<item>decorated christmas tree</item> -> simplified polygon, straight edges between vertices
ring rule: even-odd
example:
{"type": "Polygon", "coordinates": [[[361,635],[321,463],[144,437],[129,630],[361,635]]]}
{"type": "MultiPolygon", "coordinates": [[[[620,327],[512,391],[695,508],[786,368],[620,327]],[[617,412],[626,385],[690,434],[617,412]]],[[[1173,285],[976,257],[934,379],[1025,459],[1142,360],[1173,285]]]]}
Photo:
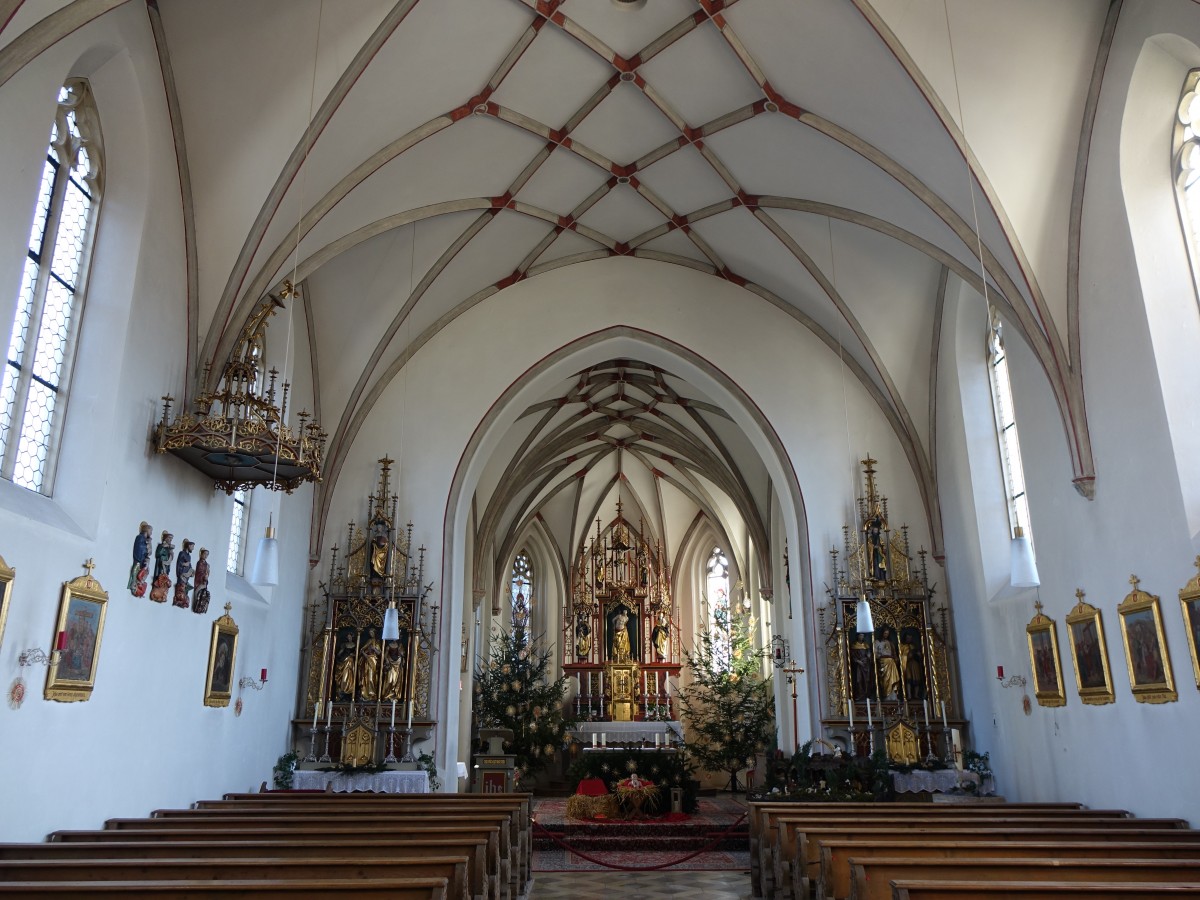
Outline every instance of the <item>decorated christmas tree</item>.
{"type": "Polygon", "coordinates": [[[552,654],[535,639],[530,639],[525,628],[517,627],[511,632],[501,631],[493,641],[488,662],[475,673],[475,714],[478,728],[508,728],[514,736],[505,743],[506,751],[516,756],[517,778],[527,778],[551,763],[557,749],[563,746],[566,733],[576,722],[564,714],[564,698],[567,687],[566,675],[550,682],[548,675],[552,654]]]}
{"type": "Polygon", "coordinates": [[[744,619],[718,621],[719,635],[707,630],[700,632],[694,651],[683,651],[693,681],[681,694],[681,703],[689,734],[688,748],[704,769],[712,772],[723,771],[730,774],[729,790],[738,790],[737,773],[751,766],[755,755],[766,747],[774,734],[774,703],[770,680],[761,674],[767,651],[753,646],[751,620],[744,619]]]}

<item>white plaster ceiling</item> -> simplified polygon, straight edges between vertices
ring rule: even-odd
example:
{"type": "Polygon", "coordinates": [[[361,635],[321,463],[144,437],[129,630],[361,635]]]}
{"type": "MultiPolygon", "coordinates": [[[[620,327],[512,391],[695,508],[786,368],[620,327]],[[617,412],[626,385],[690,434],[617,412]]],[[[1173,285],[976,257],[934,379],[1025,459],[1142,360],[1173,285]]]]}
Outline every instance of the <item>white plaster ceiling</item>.
{"type": "MultiPolygon", "coordinates": [[[[471,305],[550,268],[604,256],[630,255],[698,269],[747,289],[748,310],[765,299],[814,331],[868,389],[897,433],[922,490],[936,508],[936,475],[930,462],[929,369],[942,267],[971,283],[985,267],[990,294],[1050,378],[1065,421],[1082,422],[1081,388],[1069,362],[1066,231],[1080,119],[1109,3],[1102,0],[654,0],[637,10],[602,0],[160,0],[164,76],[175,90],[179,160],[191,173],[185,215],[194,231],[198,321],[195,375],[227,353],[252,305],[287,277],[305,279],[322,417],[334,461],[346,458],[348,438],[415,346],[471,305]]],[[[85,18],[118,4],[27,0],[2,31],[3,43],[37,45],[36,21],[60,8],[85,18]]],[[[1086,442],[1074,456],[1077,475],[1091,470],[1086,442]]]]}

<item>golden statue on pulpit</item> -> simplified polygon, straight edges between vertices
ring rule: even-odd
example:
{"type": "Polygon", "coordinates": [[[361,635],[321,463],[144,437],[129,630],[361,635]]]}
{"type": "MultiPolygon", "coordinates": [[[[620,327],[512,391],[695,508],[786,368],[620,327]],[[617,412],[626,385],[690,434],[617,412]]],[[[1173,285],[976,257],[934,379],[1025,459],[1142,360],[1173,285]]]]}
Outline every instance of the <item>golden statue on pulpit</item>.
{"type": "Polygon", "coordinates": [[[607,680],[611,690],[610,716],[613,721],[633,721],[638,714],[637,695],[637,686],[639,682],[639,666],[635,663],[610,663],[607,668],[607,680]]]}

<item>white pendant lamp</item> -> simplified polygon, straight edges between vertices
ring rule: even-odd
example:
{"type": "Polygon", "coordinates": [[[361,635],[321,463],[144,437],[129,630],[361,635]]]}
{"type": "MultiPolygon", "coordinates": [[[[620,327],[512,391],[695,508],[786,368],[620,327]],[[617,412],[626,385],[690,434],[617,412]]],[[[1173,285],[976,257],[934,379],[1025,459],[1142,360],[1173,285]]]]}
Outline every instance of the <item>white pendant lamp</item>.
{"type": "Polygon", "coordinates": [[[856,631],[860,634],[870,634],[874,632],[873,618],[869,602],[864,592],[858,601],[856,608],[856,631]]]}
{"type": "Polygon", "coordinates": [[[393,601],[386,609],[384,617],[382,635],[382,640],[387,641],[395,641],[399,639],[398,611],[393,601]]]}
{"type": "Polygon", "coordinates": [[[1040,585],[1040,580],[1030,540],[1025,534],[1021,526],[1017,524],[1011,544],[1011,584],[1015,587],[1036,587],[1040,585]]]}
{"type": "Polygon", "coordinates": [[[264,537],[260,539],[251,577],[251,583],[257,586],[266,587],[277,587],[279,582],[279,546],[273,526],[273,513],[270,518],[264,537]]]}

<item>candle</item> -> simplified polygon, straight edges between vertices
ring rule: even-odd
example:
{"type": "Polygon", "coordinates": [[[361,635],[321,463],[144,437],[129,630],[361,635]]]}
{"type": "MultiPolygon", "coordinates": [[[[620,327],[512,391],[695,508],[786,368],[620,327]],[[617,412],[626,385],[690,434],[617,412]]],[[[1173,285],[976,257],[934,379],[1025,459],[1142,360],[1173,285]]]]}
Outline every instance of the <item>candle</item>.
{"type": "Polygon", "coordinates": [[[581,697],[583,692],[582,691],[582,683],[581,674],[577,672],[576,676],[577,684],[577,697],[581,697]]]}
{"type": "Polygon", "coordinates": [[[408,700],[407,721],[407,728],[411,729],[412,725],[413,715],[413,710],[414,704],[411,698],[408,700]]]}
{"type": "Polygon", "coordinates": [[[318,718],[319,712],[319,702],[314,704],[314,712],[312,726],[314,732],[317,727],[318,718]]]}
{"type": "Polygon", "coordinates": [[[661,734],[656,732],[655,735],[655,745],[656,749],[661,747],[661,734]]]}
{"type": "Polygon", "coordinates": [[[945,701],[942,700],[941,707],[943,726],[944,731],[948,730],[946,711],[946,706],[945,701]]]}
{"type": "Polygon", "coordinates": [[[267,669],[262,667],[261,672],[260,680],[265,683],[267,680],[267,669]]]}
{"type": "Polygon", "coordinates": [[[855,703],[853,699],[851,699],[848,705],[849,711],[849,727],[852,732],[854,725],[854,719],[855,703]]]}
{"type": "Polygon", "coordinates": [[[327,717],[326,726],[328,729],[331,725],[332,715],[333,709],[333,705],[332,701],[327,701],[327,717]]]}
{"type": "Polygon", "coordinates": [[[67,650],[67,635],[65,631],[58,631],[56,638],[56,644],[55,649],[61,651],[67,650]]]}
{"type": "Polygon", "coordinates": [[[1003,666],[997,666],[997,676],[998,680],[1004,680],[1004,673],[1003,666]]]}
{"type": "Polygon", "coordinates": [[[868,730],[873,730],[873,722],[871,702],[869,696],[866,701],[867,720],[868,730]]]}
{"type": "Polygon", "coordinates": [[[599,674],[599,694],[602,699],[604,695],[604,674],[602,669],[599,674]]]}
{"type": "Polygon", "coordinates": [[[593,732],[591,735],[591,743],[593,749],[597,747],[598,741],[598,734],[593,732]]]}
{"type": "Polygon", "coordinates": [[[394,698],[391,702],[391,715],[390,726],[394,729],[395,724],[396,702],[394,698]]]}
{"type": "Polygon", "coordinates": [[[929,719],[929,715],[928,700],[923,700],[924,717],[926,729],[928,731],[930,727],[929,719]]]}
{"type": "Polygon", "coordinates": [[[606,748],[607,744],[606,738],[607,738],[606,733],[601,733],[600,737],[601,741],[601,746],[606,748]]]}

